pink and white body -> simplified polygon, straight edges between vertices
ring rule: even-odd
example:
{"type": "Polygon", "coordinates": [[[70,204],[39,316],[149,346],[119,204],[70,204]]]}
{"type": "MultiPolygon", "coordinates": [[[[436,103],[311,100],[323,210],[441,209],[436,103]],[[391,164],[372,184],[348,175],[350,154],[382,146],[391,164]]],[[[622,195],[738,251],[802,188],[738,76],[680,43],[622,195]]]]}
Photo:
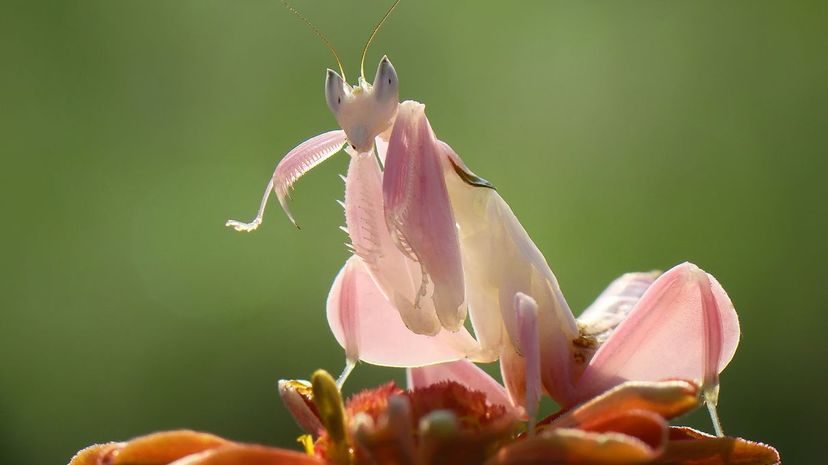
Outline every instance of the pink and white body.
{"type": "Polygon", "coordinates": [[[628,273],[619,278],[576,320],[547,262],[502,197],[489,183],[473,174],[450,146],[437,138],[426,117],[424,105],[413,101],[399,102],[397,74],[387,57],[382,57],[372,85],[361,77],[353,87],[329,68],[325,86],[327,103],[341,129],[312,137],[289,152],[276,167],[254,221],[226,223],[241,232],[258,228],[271,190],[291,219],[286,200],[290,188],[304,173],[344,148],[351,158],[345,182],[346,227],[354,253],[336,277],[327,302],[328,322],[348,361],[341,382],[358,360],[386,366],[416,367],[463,359],[479,362],[500,361],[506,387],[515,404],[533,413],[542,390],[566,408],[626,381],[659,381],[676,377],[700,382],[713,415],[718,392],[718,376],[733,356],[740,336],[737,315],[726,293],[712,276],[687,262],[662,273],[628,273]]]}

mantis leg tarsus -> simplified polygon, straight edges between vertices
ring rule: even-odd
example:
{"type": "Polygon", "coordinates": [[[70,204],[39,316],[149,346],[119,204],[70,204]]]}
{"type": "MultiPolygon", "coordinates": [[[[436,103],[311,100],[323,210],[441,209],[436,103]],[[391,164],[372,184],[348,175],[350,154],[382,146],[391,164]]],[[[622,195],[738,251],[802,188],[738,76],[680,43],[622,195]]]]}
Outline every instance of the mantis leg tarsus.
{"type": "Polygon", "coordinates": [[[704,401],[708,408],[715,432],[718,437],[723,437],[724,434],[721,422],[717,410],[717,406],[719,390],[719,386],[717,385],[712,388],[705,388],[703,392],[704,401]]]}
{"type": "Polygon", "coordinates": [[[342,387],[349,376],[357,364],[355,360],[347,359],[346,364],[342,372],[336,381],[337,388],[341,391],[342,387]]]}
{"type": "Polygon", "coordinates": [[[230,220],[226,221],[225,226],[232,227],[237,231],[242,232],[251,232],[257,229],[262,222],[265,208],[270,195],[273,190],[274,183],[272,177],[266,186],[256,217],[251,221],[246,223],[236,220],[230,220]]]}

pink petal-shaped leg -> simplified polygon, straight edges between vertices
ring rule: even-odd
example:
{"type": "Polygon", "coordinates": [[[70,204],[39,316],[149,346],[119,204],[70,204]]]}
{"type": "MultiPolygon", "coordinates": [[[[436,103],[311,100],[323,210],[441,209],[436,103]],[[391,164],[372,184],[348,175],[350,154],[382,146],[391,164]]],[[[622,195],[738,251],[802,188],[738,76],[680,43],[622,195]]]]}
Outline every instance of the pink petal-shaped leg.
{"type": "Polygon", "coordinates": [[[712,342],[704,345],[703,362],[703,377],[702,384],[704,397],[716,432],[719,437],[725,436],[722,427],[716,408],[719,394],[719,365],[722,355],[722,347],[724,338],[722,321],[718,311],[718,304],[712,290],[710,279],[714,279],[706,273],[700,271],[698,275],[703,313],[703,321],[704,339],[712,342]]]}
{"type": "Polygon", "coordinates": [[[394,305],[408,328],[418,334],[435,335],[442,329],[431,299],[419,296],[421,267],[396,248],[386,226],[383,209],[382,184],[382,173],[375,157],[371,154],[357,154],[351,157],[346,179],[345,206],[346,226],[354,253],[361,258],[386,298],[394,305]]]}
{"type": "Polygon", "coordinates": [[[230,226],[239,231],[249,232],[254,230],[261,224],[265,207],[271,191],[275,191],[280,204],[292,223],[297,225],[287,205],[286,198],[290,187],[305,173],[342,149],[347,139],[344,130],[334,130],[316,136],[302,143],[290,151],[278,164],[270,181],[267,185],[256,216],[251,222],[246,223],[235,220],[228,220],[225,226],[230,226]]]}
{"type": "Polygon", "coordinates": [[[478,391],[484,393],[488,402],[493,405],[501,405],[512,411],[513,405],[505,389],[493,378],[480,368],[470,361],[464,359],[451,362],[438,364],[429,366],[409,368],[407,372],[407,384],[409,390],[424,388],[444,381],[454,381],[473,391],[478,391]]]}
{"type": "Polygon", "coordinates": [[[637,272],[625,274],[611,282],[610,284],[598,297],[576,320],[581,328],[581,333],[595,338],[599,343],[603,343],[620,323],[624,320],[644,293],[660,274],[660,272],[637,272]]]}
{"type": "Polygon", "coordinates": [[[530,423],[530,433],[533,431],[541,396],[540,357],[540,347],[538,323],[538,310],[536,302],[530,296],[520,293],[515,296],[515,306],[517,314],[520,341],[519,346],[525,361],[525,407],[530,423]]]}
{"type": "Polygon", "coordinates": [[[705,390],[713,388],[709,383],[717,383],[719,374],[732,358],[739,340],[739,325],[736,313],[730,300],[715,278],[689,263],[683,263],[664,273],[647,290],[630,313],[595,354],[577,384],[579,398],[586,399],[626,380],[656,381],[671,378],[683,378],[702,382],[705,390]]]}
{"type": "Polygon", "coordinates": [[[599,296],[577,319],[580,336],[576,343],[576,357],[577,363],[573,367],[572,378],[578,380],[595,353],[627,316],[646,290],[658,276],[661,272],[652,272],[646,273],[638,272],[636,273],[627,273],[614,280],[599,296]]]}
{"type": "Polygon", "coordinates": [[[499,363],[502,379],[507,392],[512,404],[516,406],[521,418],[526,419],[530,418],[526,407],[526,361],[511,344],[505,344],[501,352],[499,363]]]}
{"type": "Polygon", "coordinates": [[[529,420],[529,433],[533,434],[541,394],[540,357],[540,344],[537,324],[538,320],[538,307],[534,299],[522,293],[517,293],[513,299],[517,325],[519,354],[510,345],[505,348],[501,360],[501,372],[508,392],[514,403],[523,407],[529,420]]]}
{"type": "Polygon", "coordinates": [[[443,327],[451,331],[458,331],[464,323],[466,311],[463,270],[455,220],[448,195],[443,164],[441,160],[442,150],[436,139],[424,112],[424,105],[406,100],[400,105],[387,150],[383,182],[384,204],[387,226],[398,247],[410,257],[420,263],[423,269],[421,289],[424,291],[429,280],[433,283],[433,299],[438,317],[443,327]]]}
{"type": "Polygon", "coordinates": [[[361,360],[373,364],[400,367],[421,366],[460,359],[475,346],[474,340],[464,328],[454,333],[442,331],[435,336],[418,335],[410,331],[404,324],[398,312],[386,299],[375,283],[362,261],[357,256],[351,256],[337,276],[328,297],[327,308],[328,322],[335,337],[346,352],[346,356],[350,361],[361,360]]]}

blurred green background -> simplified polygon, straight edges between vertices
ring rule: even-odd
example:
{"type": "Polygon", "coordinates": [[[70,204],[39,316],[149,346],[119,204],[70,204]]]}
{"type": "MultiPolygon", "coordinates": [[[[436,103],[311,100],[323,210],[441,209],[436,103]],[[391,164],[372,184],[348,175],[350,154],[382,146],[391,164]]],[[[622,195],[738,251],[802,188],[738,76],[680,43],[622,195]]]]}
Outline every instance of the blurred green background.
{"type": "MultiPolygon", "coordinates": [[[[211,431],[231,438],[293,447],[298,430],[280,404],[274,387],[277,378],[304,378],[319,366],[338,373],[344,357],[327,329],[323,306],[331,280],[347,256],[339,205],[347,156],[342,153],[300,181],[292,207],[304,229],[297,232],[273,204],[260,231],[244,235],[223,227],[226,218],[251,218],[274,165],[295,144],[336,125],[323,100],[324,69],[336,65],[322,44],[275,0],[5,1],[0,14],[0,184],[3,214],[0,295],[0,464],[65,464],[76,450],[94,442],[123,439],[155,430],[184,427],[211,431]]],[[[494,182],[551,263],[573,308],[584,308],[611,279],[626,271],[662,268],[690,259],[718,277],[739,310],[743,334],[739,352],[724,374],[720,410],[727,432],[777,445],[788,464],[818,463],[828,377],[826,234],[828,154],[828,7],[821,1],[451,2],[405,0],[378,36],[365,65],[372,75],[380,55],[388,53],[400,76],[402,97],[425,102],[434,128],[476,172],[494,182]]],[[[295,1],[338,47],[351,77],[356,74],[360,49],[388,0],[295,1]]],[[[400,371],[362,365],[346,387],[349,392],[401,375],[400,371]]],[[[710,431],[703,413],[687,420],[710,431]]]]}

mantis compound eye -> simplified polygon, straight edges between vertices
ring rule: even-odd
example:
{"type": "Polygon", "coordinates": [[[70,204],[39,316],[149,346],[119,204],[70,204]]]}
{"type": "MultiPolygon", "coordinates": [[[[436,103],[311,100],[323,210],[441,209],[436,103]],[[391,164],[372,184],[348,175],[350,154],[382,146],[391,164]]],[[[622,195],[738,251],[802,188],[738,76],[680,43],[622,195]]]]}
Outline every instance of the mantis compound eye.
{"type": "Polygon", "coordinates": [[[396,102],[398,99],[398,81],[396,71],[388,58],[385,55],[380,62],[373,82],[373,93],[378,102],[386,102],[391,101],[396,102]]]}
{"type": "Polygon", "coordinates": [[[334,115],[338,113],[342,105],[344,100],[347,96],[346,86],[342,77],[334,71],[330,69],[327,70],[325,88],[326,100],[329,108],[334,115]]]}

